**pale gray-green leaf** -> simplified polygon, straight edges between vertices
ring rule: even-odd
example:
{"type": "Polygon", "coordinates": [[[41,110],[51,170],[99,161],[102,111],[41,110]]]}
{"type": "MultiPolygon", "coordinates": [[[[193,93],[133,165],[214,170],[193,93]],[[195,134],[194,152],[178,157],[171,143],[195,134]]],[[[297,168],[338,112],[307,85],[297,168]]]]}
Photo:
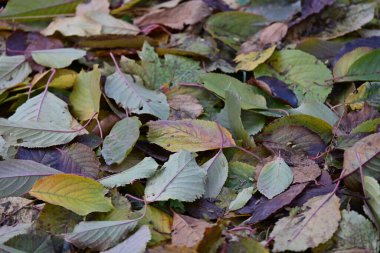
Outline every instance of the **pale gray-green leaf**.
{"type": "Polygon", "coordinates": [[[121,120],[114,125],[111,131],[104,140],[103,144],[102,155],[108,165],[115,163],[120,164],[131,151],[133,148],[140,134],[139,130],[141,123],[137,117],[128,117],[121,120]]]}
{"type": "Polygon", "coordinates": [[[379,240],[379,235],[374,227],[370,221],[360,214],[354,211],[342,210],[342,219],[340,223],[339,228],[334,237],[336,242],[338,250],[347,250],[356,248],[359,249],[367,249],[372,251],[370,252],[379,252],[380,241],[379,240]]]}
{"type": "Polygon", "coordinates": [[[238,194],[236,198],[231,202],[228,209],[231,211],[233,211],[241,208],[245,206],[245,205],[253,195],[254,187],[250,187],[248,188],[242,189],[238,194]]]}
{"type": "Polygon", "coordinates": [[[105,186],[109,188],[117,187],[122,186],[129,184],[138,179],[148,178],[152,175],[154,174],[158,167],[159,166],[154,159],[150,157],[146,157],[140,162],[136,165],[131,168],[117,174],[101,179],[99,182],[105,186]]]}
{"type": "Polygon", "coordinates": [[[207,171],[207,176],[205,188],[205,198],[216,198],[220,192],[228,176],[228,162],[225,156],[221,150],[217,154],[201,166],[201,167],[207,171]]]}
{"type": "Polygon", "coordinates": [[[138,83],[130,76],[119,72],[115,72],[115,73],[107,77],[105,88],[105,92],[107,96],[113,99],[121,106],[127,111],[131,113],[142,114],[150,114],[155,116],[161,119],[167,119],[169,116],[169,105],[164,94],[160,92],[147,89],[143,85],[138,83]]]}
{"type": "Polygon", "coordinates": [[[132,235],[130,236],[124,241],[112,248],[108,250],[103,252],[104,253],[123,253],[127,252],[140,253],[144,253],[146,249],[147,243],[151,240],[152,236],[149,227],[150,226],[144,225],[136,232],[132,235]]]}
{"type": "Polygon", "coordinates": [[[13,196],[20,196],[29,191],[33,185],[39,178],[50,175],[63,173],[59,171],[39,163],[29,160],[20,160],[10,159],[8,160],[0,161],[0,198],[4,197],[13,196]]]}
{"type": "Polygon", "coordinates": [[[339,118],[338,117],[332,110],[322,103],[318,101],[313,100],[311,101],[303,101],[301,105],[298,107],[294,109],[288,111],[292,114],[304,114],[319,118],[325,121],[331,125],[332,126],[337,122],[339,118]]]}
{"type": "Polygon", "coordinates": [[[48,147],[56,145],[65,144],[69,142],[79,135],[79,132],[75,131],[71,129],[64,128],[60,126],[53,123],[41,122],[28,121],[27,123],[22,121],[18,122],[12,122],[6,119],[0,118],[0,133],[9,145],[28,147],[30,148],[43,147],[48,147]]]}
{"type": "Polygon", "coordinates": [[[64,239],[69,242],[73,244],[77,247],[83,249],[88,247],[93,250],[102,251],[114,246],[118,243],[125,238],[128,232],[134,229],[138,221],[134,220],[123,220],[121,221],[97,221],[81,222],[75,227],[73,232],[64,235],[64,239]]]}
{"type": "Polygon", "coordinates": [[[32,71],[24,56],[22,55],[15,56],[0,56],[0,92],[5,89],[10,88],[24,81],[32,71]]]}
{"type": "Polygon", "coordinates": [[[176,199],[182,201],[192,201],[200,197],[204,194],[205,190],[206,171],[197,164],[193,155],[193,154],[188,151],[183,150],[170,156],[169,159],[155,175],[148,180],[145,190],[145,199],[148,201],[164,201],[170,199],[176,199]]]}
{"type": "Polygon", "coordinates": [[[34,61],[43,66],[53,68],[64,68],[70,66],[73,61],[81,58],[86,55],[86,51],[78,49],[70,48],[57,48],[59,49],[37,50],[32,52],[32,57],[34,61]]]}
{"type": "Polygon", "coordinates": [[[285,162],[281,157],[277,157],[274,161],[267,163],[261,170],[258,178],[257,187],[260,192],[268,198],[271,199],[275,196],[286,190],[293,180],[293,173],[291,169],[285,162]]]}

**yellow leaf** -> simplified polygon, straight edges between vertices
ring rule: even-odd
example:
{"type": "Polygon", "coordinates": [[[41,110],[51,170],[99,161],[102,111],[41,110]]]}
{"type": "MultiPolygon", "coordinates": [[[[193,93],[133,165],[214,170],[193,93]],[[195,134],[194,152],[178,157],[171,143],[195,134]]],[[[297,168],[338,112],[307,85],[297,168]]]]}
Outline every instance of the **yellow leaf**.
{"type": "Polygon", "coordinates": [[[110,199],[104,197],[105,188],[98,182],[89,178],[71,174],[59,174],[51,176],[43,177],[37,181],[29,192],[33,196],[48,203],[64,207],[80,215],[86,215],[92,212],[108,212],[113,208],[110,199]]]}
{"type": "MultiPolygon", "coordinates": [[[[52,87],[62,89],[69,89],[73,87],[75,80],[77,76],[77,72],[67,69],[58,69],[54,75],[49,87],[52,87]]],[[[50,76],[51,72],[49,69],[48,71],[38,74],[36,74],[31,83],[33,87],[34,86],[39,87],[45,86],[50,76]]]]}
{"type": "Polygon", "coordinates": [[[168,120],[159,120],[157,121],[151,121],[147,123],[149,127],[148,138],[149,141],[158,145],[170,151],[175,152],[182,150],[187,150],[191,152],[195,152],[236,146],[235,142],[230,133],[227,129],[218,126],[215,122],[203,120],[178,120],[174,121],[168,120]]]}
{"type": "Polygon", "coordinates": [[[233,60],[239,64],[236,66],[236,70],[240,70],[251,71],[255,69],[259,64],[263,63],[268,59],[270,58],[274,51],[276,47],[276,45],[274,45],[262,51],[254,51],[247,54],[241,54],[237,56],[237,57],[233,60]]]}
{"type": "Polygon", "coordinates": [[[74,85],[73,91],[70,96],[70,102],[73,108],[73,114],[80,120],[87,120],[91,118],[95,112],[99,112],[100,100],[101,96],[100,83],[101,74],[99,70],[97,64],[92,71],[86,72],[82,70],[79,74],[74,85]]]}

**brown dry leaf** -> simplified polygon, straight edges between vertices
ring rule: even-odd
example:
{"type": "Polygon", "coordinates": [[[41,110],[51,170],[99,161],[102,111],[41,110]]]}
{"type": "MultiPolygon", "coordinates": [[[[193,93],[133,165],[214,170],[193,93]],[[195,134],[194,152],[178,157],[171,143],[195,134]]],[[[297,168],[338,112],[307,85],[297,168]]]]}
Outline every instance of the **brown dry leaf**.
{"type": "Polygon", "coordinates": [[[190,248],[196,246],[202,239],[204,237],[204,233],[206,229],[212,227],[212,224],[210,224],[205,221],[200,219],[196,219],[189,216],[181,215],[174,213],[173,225],[172,240],[172,244],[179,246],[185,246],[190,248]]]}
{"type": "Polygon", "coordinates": [[[202,106],[197,99],[190,95],[184,95],[186,94],[182,95],[176,95],[168,99],[168,102],[171,109],[169,118],[170,120],[191,119],[195,119],[200,115],[201,115],[203,111],[203,107],[202,106]]]}
{"type": "Polygon", "coordinates": [[[273,251],[276,252],[289,250],[292,251],[301,251],[318,246],[318,245],[327,241],[331,238],[337,229],[341,218],[341,214],[339,209],[340,205],[340,199],[335,195],[331,196],[328,194],[316,197],[310,199],[302,206],[303,212],[294,216],[285,217],[277,221],[273,230],[270,235],[275,241],[273,251]]]}
{"type": "Polygon", "coordinates": [[[321,170],[314,160],[306,159],[300,161],[292,166],[293,175],[294,177],[293,184],[298,183],[303,183],[315,180],[315,179],[321,175],[321,170]]]}
{"type": "Polygon", "coordinates": [[[39,212],[38,209],[33,209],[32,206],[28,207],[33,201],[25,198],[19,197],[9,197],[5,198],[0,198],[0,212],[1,216],[0,219],[0,223],[4,225],[13,225],[19,223],[32,223],[37,217],[39,212]]]}
{"type": "Polygon", "coordinates": [[[183,3],[173,8],[167,9],[160,11],[154,11],[136,19],[134,23],[140,27],[149,25],[154,24],[161,24],[174,29],[183,29],[185,25],[191,25],[195,24],[199,22],[211,14],[211,11],[208,7],[203,1],[199,0],[194,0],[187,2],[183,3]]]}
{"type": "Polygon", "coordinates": [[[288,30],[288,25],[284,23],[278,22],[270,25],[266,27],[256,34],[250,37],[247,41],[242,44],[240,49],[239,54],[246,54],[253,51],[260,51],[273,45],[277,43],[283,39],[286,35],[288,30]]]}

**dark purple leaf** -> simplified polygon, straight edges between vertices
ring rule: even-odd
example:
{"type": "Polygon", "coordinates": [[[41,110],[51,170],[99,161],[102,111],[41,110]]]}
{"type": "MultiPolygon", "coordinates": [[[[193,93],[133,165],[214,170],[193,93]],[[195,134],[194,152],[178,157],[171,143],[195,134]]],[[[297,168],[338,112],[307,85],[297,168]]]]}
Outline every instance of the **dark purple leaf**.
{"type": "Polygon", "coordinates": [[[276,78],[267,76],[264,76],[257,78],[255,83],[261,88],[268,93],[274,97],[288,104],[293,107],[297,107],[298,103],[297,97],[296,96],[294,92],[290,89],[289,89],[287,84],[276,78]]]}
{"type": "Polygon", "coordinates": [[[326,6],[331,5],[336,1],[334,0],[303,0],[301,3],[302,8],[301,15],[301,16],[289,24],[292,26],[299,23],[300,22],[313,14],[316,14],[321,12],[326,6]]]}
{"type": "Polygon", "coordinates": [[[224,11],[231,11],[232,9],[226,4],[221,0],[203,0],[209,7],[215,10],[224,11]]]}
{"type": "Polygon", "coordinates": [[[92,178],[97,178],[98,173],[100,164],[95,154],[90,147],[83,144],[78,143],[74,143],[68,147],[58,148],[50,148],[44,149],[40,148],[38,149],[20,148],[16,155],[16,159],[31,160],[38,162],[56,169],[66,173],[76,174],[92,178]]]}
{"type": "Polygon", "coordinates": [[[252,197],[246,206],[236,212],[242,214],[252,214],[252,217],[245,222],[245,223],[249,224],[253,224],[265,220],[273,214],[291,203],[295,197],[296,197],[304,190],[308,183],[299,184],[293,185],[286,191],[282,193],[270,200],[265,197],[261,197],[259,200],[257,197],[252,197]]]}
{"type": "Polygon", "coordinates": [[[359,47],[369,47],[375,49],[380,47],[380,36],[373,36],[375,37],[363,38],[354,40],[345,44],[339,51],[335,56],[333,65],[344,55],[349,52],[359,47]]]}
{"type": "Polygon", "coordinates": [[[200,218],[198,219],[205,218],[211,220],[215,220],[224,216],[224,210],[215,205],[215,204],[212,200],[206,199],[201,199],[197,201],[192,203],[187,204],[186,207],[187,213],[191,216],[195,218],[200,218]]]}
{"type": "Polygon", "coordinates": [[[319,179],[317,183],[318,184],[311,185],[300,195],[292,202],[292,206],[301,206],[305,203],[311,198],[322,195],[324,195],[333,191],[335,186],[335,184],[332,180],[330,174],[326,171],[322,171],[322,174],[319,179]]]}

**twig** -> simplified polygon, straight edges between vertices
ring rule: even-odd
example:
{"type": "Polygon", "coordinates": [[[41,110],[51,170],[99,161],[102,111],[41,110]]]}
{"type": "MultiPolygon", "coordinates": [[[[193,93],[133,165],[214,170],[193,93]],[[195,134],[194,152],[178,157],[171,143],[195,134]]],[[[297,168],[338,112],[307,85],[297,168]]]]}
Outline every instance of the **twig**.
{"type": "Polygon", "coordinates": [[[242,147],[238,146],[233,146],[233,147],[238,149],[252,156],[256,159],[260,161],[262,160],[259,156],[248,150],[242,147]]]}
{"type": "Polygon", "coordinates": [[[101,140],[102,138],[103,140],[103,131],[100,123],[98,118],[96,116],[95,119],[97,123],[99,130],[101,140]]]}

